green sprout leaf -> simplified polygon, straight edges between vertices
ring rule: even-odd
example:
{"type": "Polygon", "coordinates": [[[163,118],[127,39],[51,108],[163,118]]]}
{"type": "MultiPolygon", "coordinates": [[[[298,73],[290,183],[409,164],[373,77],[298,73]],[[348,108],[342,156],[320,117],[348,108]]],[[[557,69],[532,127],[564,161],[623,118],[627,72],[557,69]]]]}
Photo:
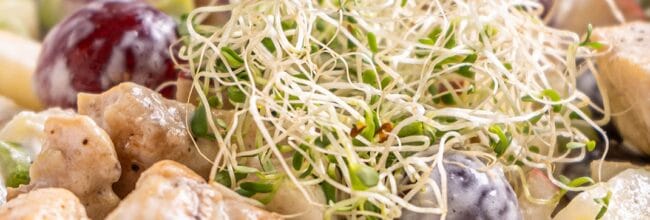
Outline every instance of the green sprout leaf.
{"type": "Polygon", "coordinates": [[[434,40],[430,38],[421,38],[423,39],[419,39],[418,42],[422,44],[431,46],[435,45],[435,40],[434,40]]]}
{"type": "Polygon", "coordinates": [[[356,163],[352,163],[354,164],[349,164],[349,172],[352,184],[352,188],[355,190],[365,190],[369,188],[373,187],[377,185],[379,181],[379,175],[377,171],[370,167],[364,164],[356,163]]]}
{"type": "MultiPolygon", "coordinates": [[[[217,173],[215,176],[215,181],[229,188],[232,186],[232,182],[229,174],[227,170],[223,170],[218,172],[217,173]]],[[[235,182],[237,182],[247,177],[248,173],[246,173],[235,171],[235,182]]]]}
{"type": "Polygon", "coordinates": [[[364,83],[369,85],[375,88],[379,88],[379,84],[377,74],[374,70],[366,70],[362,72],[362,80],[364,83]]]}
{"type": "MultiPolygon", "coordinates": [[[[578,187],[589,184],[594,184],[595,182],[594,180],[589,177],[585,176],[576,178],[576,179],[571,180],[565,176],[561,175],[560,175],[558,179],[563,183],[570,187],[578,187]]],[[[564,189],[561,189],[559,193],[560,196],[562,196],[568,192],[564,189]]]]}
{"type": "Polygon", "coordinates": [[[593,140],[591,140],[586,143],[587,151],[589,152],[593,152],[591,151],[595,150],[596,146],[596,142],[593,140]]]}
{"type": "Polygon", "coordinates": [[[398,133],[398,137],[405,137],[424,134],[424,130],[425,130],[423,122],[417,121],[403,127],[398,133]]]}
{"type": "Polygon", "coordinates": [[[583,176],[584,177],[579,177],[573,180],[567,184],[567,186],[574,187],[579,187],[587,184],[591,184],[595,183],[595,181],[589,177],[583,176]]]}
{"type": "MultiPolygon", "coordinates": [[[[190,120],[190,128],[194,137],[213,139],[216,137],[210,132],[205,106],[201,103],[200,103],[194,112],[190,120]]],[[[208,98],[208,103],[211,107],[215,107],[220,105],[218,97],[214,96],[208,98]]],[[[214,118],[217,125],[223,128],[227,127],[226,123],[223,120],[214,118]]]]}
{"type": "Polygon", "coordinates": [[[324,135],[318,137],[314,140],[314,144],[319,147],[324,148],[330,145],[331,143],[331,141],[324,135]]]}
{"type": "Polygon", "coordinates": [[[273,191],[273,185],[268,183],[258,182],[244,182],[240,184],[240,187],[245,190],[250,192],[261,193],[269,193],[273,191]]]}
{"type": "Polygon", "coordinates": [[[445,104],[448,105],[452,105],[456,104],[456,102],[452,94],[448,92],[447,92],[438,99],[440,101],[433,100],[437,103],[441,101],[445,104]]]}
{"type": "Polygon", "coordinates": [[[215,181],[225,186],[230,188],[232,185],[231,179],[227,171],[224,170],[219,172],[215,175],[215,181]]]}
{"type": "Polygon", "coordinates": [[[385,88],[394,80],[389,76],[384,77],[381,81],[381,88],[385,88]]]}
{"type": "Polygon", "coordinates": [[[244,65],[244,60],[232,49],[228,47],[223,47],[222,49],[221,47],[221,52],[222,56],[224,56],[229,65],[233,68],[238,68],[244,65]]]}
{"type": "Polygon", "coordinates": [[[502,156],[507,150],[510,145],[512,141],[512,137],[508,132],[504,132],[501,127],[497,125],[492,125],[488,130],[488,131],[497,135],[498,136],[498,140],[497,141],[492,143],[492,147],[498,157],[502,156]]]}
{"type": "Polygon", "coordinates": [[[522,100],[520,101],[527,102],[532,102],[536,101],[531,97],[533,96],[527,95],[524,96],[520,98],[522,100]]]}
{"type": "Polygon", "coordinates": [[[240,195],[246,197],[251,197],[255,195],[257,193],[253,192],[243,189],[237,189],[236,192],[240,195]]]}
{"type": "Polygon", "coordinates": [[[269,52],[274,53],[276,50],[276,48],[273,42],[270,38],[267,37],[262,40],[262,43],[269,52]]]}
{"type": "Polygon", "coordinates": [[[303,162],[304,158],[304,157],[300,152],[296,151],[295,151],[292,158],[292,165],[295,170],[300,170],[302,167],[303,162]]]}
{"type": "Polygon", "coordinates": [[[608,191],[606,196],[602,198],[598,199],[594,199],[595,202],[600,204],[602,205],[596,217],[596,220],[602,219],[602,218],[606,213],[608,209],[610,198],[611,200],[611,191],[608,191]]]}
{"type": "MultiPolygon", "coordinates": [[[[542,91],[542,96],[549,98],[550,100],[554,102],[558,102],[561,101],[561,97],[558,92],[552,89],[546,89],[542,91]]],[[[562,106],[558,104],[552,106],[554,112],[560,112],[562,108],[562,106]]]]}
{"type": "Polygon", "coordinates": [[[332,202],[336,202],[336,188],[327,182],[326,183],[325,181],[320,184],[321,188],[323,191],[327,202],[329,203],[330,201],[332,202]]]}
{"type": "Polygon", "coordinates": [[[593,28],[592,24],[588,24],[587,28],[587,32],[585,38],[579,45],[579,46],[588,47],[594,49],[599,49],[603,47],[603,44],[599,42],[595,42],[591,41],[591,37],[593,28]]]}
{"type": "Polygon", "coordinates": [[[375,112],[373,111],[372,111],[365,114],[365,127],[360,133],[365,139],[371,142],[374,140],[375,133],[376,129],[379,125],[375,124],[378,120],[375,112]]]}
{"type": "Polygon", "coordinates": [[[257,168],[250,167],[246,166],[239,165],[234,168],[234,169],[236,173],[248,174],[260,172],[257,168]]]}
{"type": "Polygon", "coordinates": [[[542,118],[543,114],[538,114],[540,115],[537,115],[533,117],[528,120],[531,124],[535,124],[542,118]]]}
{"type": "Polygon", "coordinates": [[[468,64],[465,66],[460,67],[457,73],[467,78],[473,79],[475,76],[475,71],[474,73],[471,69],[471,65],[468,65],[471,64],[472,64],[476,62],[478,55],[475,53],[467,56],[462,62],[468,64]]]}
{"type": "Polygon", "coordinates": [[[242,91],[240,90],[238,86],[229,86],[227,90],[227,95],[230,101],[234,102],[235,103],[244,103],[246,99],[246,94],[242,91]]]}
{"type": "Polygon", "coordinates": [[[374,33],[370,32],[368,33],[367,34],[367,38],[369,45],[370,50],[374,53],[377,53],[378,51],[378,47],[376,37],[374,33]]]}
{"type": "Polygon", "coordinates": [[[309,165],[306,171],[302,173],[299,177],[300,178],[305,178],[309,176],[309,174],[310,176],[313,170],[313,167],[310,165],[309,165]]]}
{"type": "Polygon", "coordinates": [[[569,149],[575,149],[582,148],[586,146],[585,143],[573,142],[569,142],[566,144],[566,148],[569,149]]]}

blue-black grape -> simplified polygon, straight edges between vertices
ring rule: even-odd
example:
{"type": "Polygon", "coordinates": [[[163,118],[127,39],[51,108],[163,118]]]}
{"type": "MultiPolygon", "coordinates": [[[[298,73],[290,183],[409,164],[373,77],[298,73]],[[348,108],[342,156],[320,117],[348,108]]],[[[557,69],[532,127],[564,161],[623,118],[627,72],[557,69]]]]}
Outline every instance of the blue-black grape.
{"type": "MultiPolygon", "coordinates": [[[[522,219],[516,196],[512,188],[504,176],[503,172],[500,167],[494,167],[484,172],[486,165],[477,158],[458,153],[446,153],[444,161],[444,168],[447,174],[447,203],[448,207],[446,219],[451,220],[484,219],[496,219],[501,220],[522,219]]],[[[419,206],[429,207],[434,204],[437,204],[435,195],[430,188],[425,191],[419,193],[411,202],[419,206]]],[[[401,219],[407,220],[426,219],[440,219],[440,215],[418,213],[404,209],[401,219]]],[[[434,169],[430,176],[439,186],[440,184],[440,174],[434,169]]]]}

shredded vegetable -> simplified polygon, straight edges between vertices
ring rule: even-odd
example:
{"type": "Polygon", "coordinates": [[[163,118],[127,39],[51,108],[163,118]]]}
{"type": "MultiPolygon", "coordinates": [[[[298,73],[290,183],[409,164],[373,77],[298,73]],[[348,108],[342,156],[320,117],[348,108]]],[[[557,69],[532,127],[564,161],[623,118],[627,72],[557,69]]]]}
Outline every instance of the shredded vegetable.
{"type": "Polygon", "coordinates": [[[180,58],[188,62],[184,66],[193,76],[193,89],[201,104],[201,135],[215,139],[220,152],[213,158],[214,167],[211,181],[219,181],[245,195],[272,193],[280,180],[292,181],[314,206],[325,208],[328,216],[396,218],[406,209],[416,212],[442,214],[446,212],[447,189],[444,180],[439,184],[426,177],[433,171],[445,175],[442,163],[445,151],[454,150],[482,158],[490,166],[503,166],[504,170],[519,170],[530,167],[546,170],[554,183],[566,190],[582,190],[585,186],[571,186],[552,177],[555,165],[581,161],[596,145],[576,125],[588,125],[604,136],[604,132],[582,111],[592,103],[576,89],[576,77],[588,68],[575,61],[579,58],[589,59],[595,53],[576,34],[547,27],[538,17],[543,8],[536,0],[402,0],[316,0],[312,1],[280,0],[257,1],[243,0],[227,5],[203,7],[194,10],[186,17],[180,58]],[[418,207],[409,202],[413,195],[427,187],[433,187],[436,194],[432,207],[418,207]],[[210,14],[231,12],[231,19],[224,26],[200,24],[201,18],[210,14]],[[219,126],[210,111],[234,111],[234,118],[226,122],[228,126],[219,126]],[[308,186],[320,186],[326,194],[326,202],[311,198],[308,186]],[[244,173],[236,171],[238,166],[256,166],[257,172],[244,173]],[[242,131],[252,123],[256,129],[253,133],[242,131]],[[224,105],[209,104],[216,98],[224,105]],[[245,140],[254,140],[254,146],[244,144],[245,140]],[[252,183],[243,176],[255,176],[252,183]],[[568,139],[569,147],[559,143],[568,139]]]}

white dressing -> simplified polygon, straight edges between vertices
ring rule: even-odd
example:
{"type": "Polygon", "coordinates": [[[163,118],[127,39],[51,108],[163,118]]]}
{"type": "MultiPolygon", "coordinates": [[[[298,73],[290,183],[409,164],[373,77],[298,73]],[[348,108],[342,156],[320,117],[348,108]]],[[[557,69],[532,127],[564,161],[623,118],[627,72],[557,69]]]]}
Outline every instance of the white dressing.
{"type": "Polygon", "coordinates": [[[30,154],[30,159],[33,160],[40,151],[43,143],[44,133],[44,123],[50,116],[57,115],[72,115],[75,113],[70,110],[64,110],[57,108],[53,108],[37,113],[29,111],[22,112],[12,118],[0,131],[0,140],[16,143],[24,147],[30,154]]]}

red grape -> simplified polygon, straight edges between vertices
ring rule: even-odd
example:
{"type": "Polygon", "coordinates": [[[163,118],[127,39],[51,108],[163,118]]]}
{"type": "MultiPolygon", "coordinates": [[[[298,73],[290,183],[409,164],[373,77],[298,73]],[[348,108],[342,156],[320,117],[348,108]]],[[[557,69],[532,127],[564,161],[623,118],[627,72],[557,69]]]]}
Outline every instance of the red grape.
{"type": "MultiPolygon", "coordinates": [[[[36,92],[43,103],[48,106],[76,107],[76,93],[81,92],[99,93],[125,81],[131,81],[154,89],[164,82],[175,80],[178,74],[175,68],[169,49],[171,44],[177,40],[176,24],[172,18],[140,1],[109,0],[90,3],[62,21],[49,33],[43,43],[43,49],[39,58],[34,80],[36,92]]],[[[163,91],[164,96],[172,97],[174,91],[163,91]]]]}

